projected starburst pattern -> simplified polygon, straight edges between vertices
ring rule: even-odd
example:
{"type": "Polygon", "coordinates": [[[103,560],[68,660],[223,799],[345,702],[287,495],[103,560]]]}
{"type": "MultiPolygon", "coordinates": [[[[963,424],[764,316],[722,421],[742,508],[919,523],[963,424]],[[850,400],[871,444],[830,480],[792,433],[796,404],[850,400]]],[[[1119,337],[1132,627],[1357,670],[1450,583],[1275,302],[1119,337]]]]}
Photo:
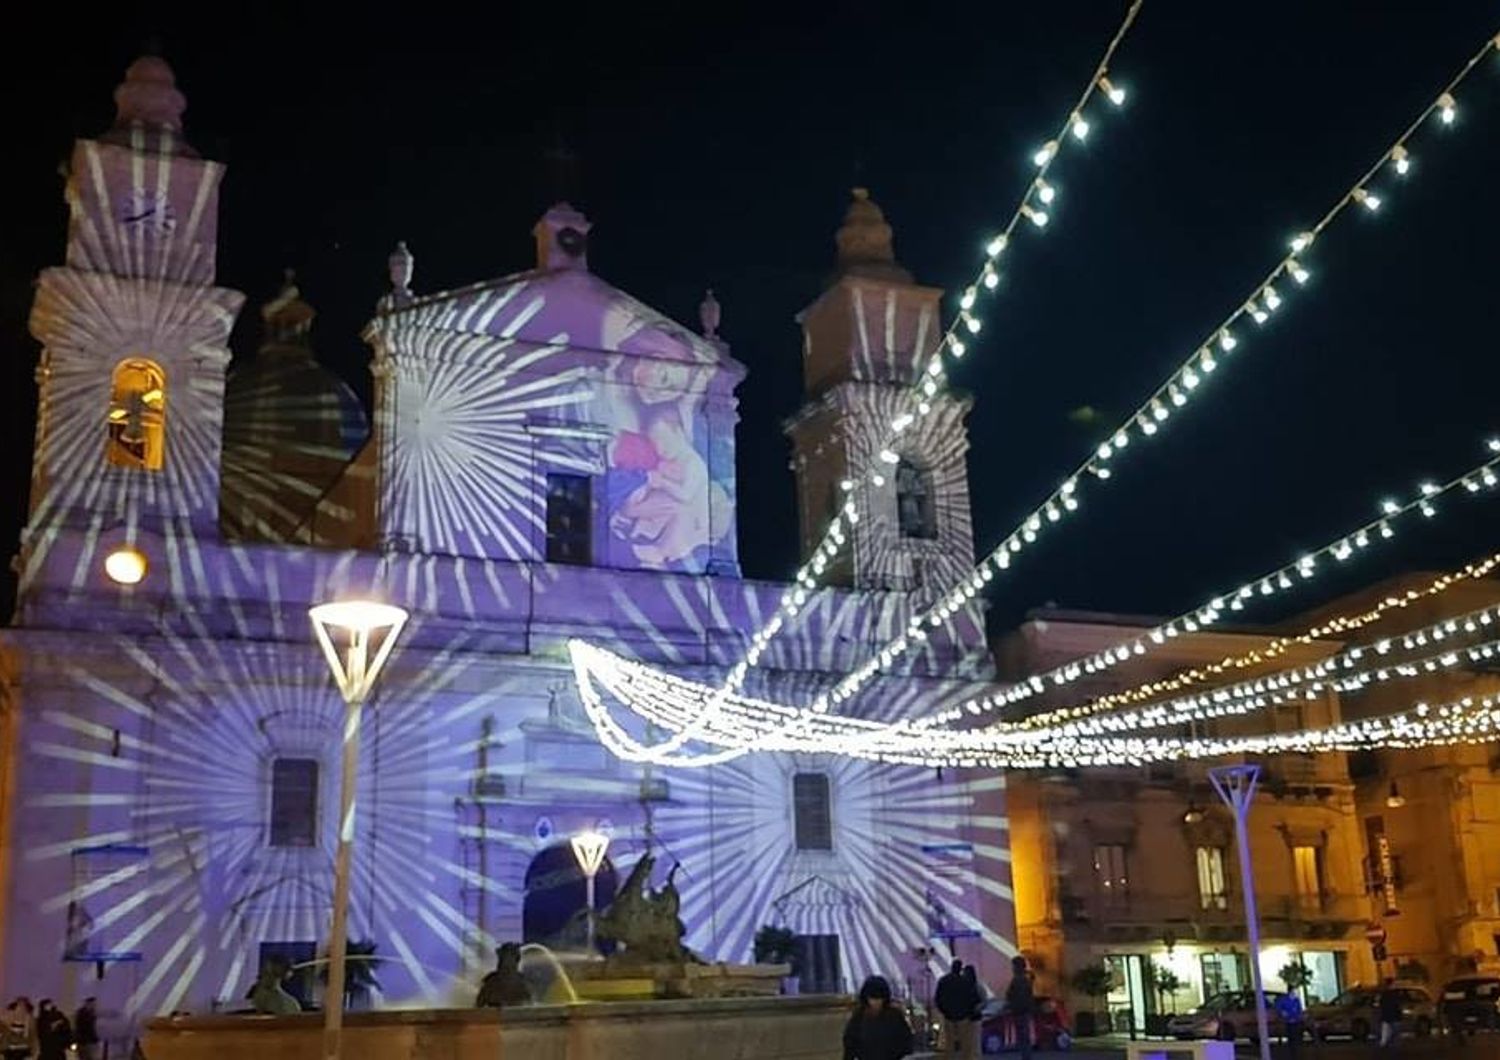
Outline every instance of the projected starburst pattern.
{"type": "Polygon", "coordinates": [[[593,554],[596,562],[637,569],[734,572],[734,389],[745,370],[716,346],[682,328],[582,270],[530,273],[431,297],[383,313],[366,332],[376,349],[377,421],[382,447],[381,531],[415,550],[500,559],[535,560],[545,553],[546,471],[595,476],[593,554]]]}

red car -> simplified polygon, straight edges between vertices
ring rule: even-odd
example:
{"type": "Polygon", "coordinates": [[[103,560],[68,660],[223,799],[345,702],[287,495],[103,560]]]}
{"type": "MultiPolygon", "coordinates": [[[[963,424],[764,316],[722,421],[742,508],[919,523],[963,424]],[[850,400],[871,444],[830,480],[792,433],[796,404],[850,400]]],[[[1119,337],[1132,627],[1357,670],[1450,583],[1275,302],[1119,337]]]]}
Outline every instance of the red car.
{"type": "MultiPolygon", "coordinates": [[[[1034,1048],[1046,1050],[1059,1050],[1059,1036],[1069,1028],[1065,1007],[1059,999],[1039,995],[1035,1000],[1037,1008],[1036,1014],[1030,1018],[1032,1023],[1031,1040],[1034,1048]]],[[[980,1030],[980,1046],[983,1055],[997,1055],[1017,1048],[1015,1017],[1001,1011],[982,1018],[980,1030]]]]}

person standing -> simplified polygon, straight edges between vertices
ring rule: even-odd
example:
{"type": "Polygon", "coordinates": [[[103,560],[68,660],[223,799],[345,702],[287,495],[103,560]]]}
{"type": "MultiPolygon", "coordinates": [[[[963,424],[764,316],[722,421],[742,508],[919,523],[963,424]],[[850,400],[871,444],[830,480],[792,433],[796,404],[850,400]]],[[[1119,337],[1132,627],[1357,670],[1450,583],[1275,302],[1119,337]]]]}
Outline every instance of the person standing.
{"type": "Polygon", "coordinates": [[[974,1060],[977,1029],[973,1019],[979,1001],[977,990],[965,976],[962,961],[955,959],[950,966],[950,970],[939,979],[934,996],[934,1003],[943,1019],[942,1038],[944,1055],[950,1055],[956,1051],[964,1060],[974,1060]]]}
{"type": "Polygon", "coordinates": [[[39,1051],[37,1060],[66,1060],[69,1049],[73,1042],[72,1026],[64,1013],[49,999],[44,999],[39,1002],[36,1026],[39,1051]]]}
{"type": "Polygon", "coordinates": [[[1288,991],[1277,998],[1275,1010],[1283,1025],[1284,1039],[1287,1045],[1287,1055],[1290,1060],[1298,1060],[1304,1029],[1303,1025],[1304,1009],[1300,997],[1293,991],[1288,991]]]}
{"type": "Polygon", "coordinates": [[[97,1003],[95,997],[87,997],[74,1015],[74,1035],[79,1060],[97,1060],[99,1041],[97,1025],[97,1003]]]}
{"type": "Polygon", "coordinates": [[[1015,1029],[1017,1046],[1021,1060],[1031,1060],[1035,999],[1031,976],[1024,956],[1017,954],[1012,961],[1013,974],[1005,995],[1006,1009],[1015,1029]]]}
{"type": "Polygon", "coordinates": [[[37,1043],[36,1025],[29,1000],[24,997],[18,997],[5,1009],[3,1021],[0,1025],[0,1057],[4,1060],[29,1060],[34,1054],[37,1043]]]}
{"type": "Polygon", "coordinates": [[[857,1008],[846,1025],[843,1037],[843,1060],[901,1060],[912,1052],[913,1036],[905,1015],[893,1005],[890,985],[883,976],[869,976],[861,987],[857,1008]]]}
{"type": "Polygon", "coordinates": [[[1378,1012],[1380,1024],[1379,1045],[1383,1049],[1394,1044],[1399,1035],[1399,1026],[1403,1016],[1401,995],[1395,988],[1393,979],[1386,978],[1378,999],[1378,1012]]]}

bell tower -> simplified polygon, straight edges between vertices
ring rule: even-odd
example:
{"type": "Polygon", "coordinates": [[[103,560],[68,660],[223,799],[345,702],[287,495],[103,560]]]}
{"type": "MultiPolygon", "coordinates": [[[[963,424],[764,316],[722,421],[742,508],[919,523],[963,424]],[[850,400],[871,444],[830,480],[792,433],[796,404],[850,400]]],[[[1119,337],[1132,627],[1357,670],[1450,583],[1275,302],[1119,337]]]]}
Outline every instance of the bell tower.
{"type": "Polygon", "coordinates": [[[64,191],[70,214],[65,264],[42,272],[30,319],[30,331],[44,346],[36,373],[39,398],[27,548],[38,531],[54,529],[92,530],[96,534],[170,533],[213,536],[217,531],[222,409],[228,336],[244,296],[214,285],[217,211],[222,165],[202,159],[182,138],[181,116],[186,106],[169,65],[155,57],[142,57],[131,65],[114,95],[117,111],[115,125],[101,136],[75,142],[64,191]]]}
{"type": "Polygon", "coordinates": [[[792,466],[797,479],[803,557],[809,556],[844,499],[843,481],[877,471],[879,484],[860,493],[860,521],[851,529],[851,546],[830,569],[830,582],[865,589],[911,591],[925,597],[947,587],[973,565],[973,546],[966,464],[968,398],[942,391],[930,396],[917,391],[918,374],[942,339],[941,290],[917,284],[895,258],[891,228],[866,189],[856,187],[843,224],[837,233],[838,269],[827,288],[797,319],[802,328],[806,404],[785,426],[794,448],[792,466]],[[920,428],[893,437],[890,421],[907,412],[917,412],[920,403],[930,406],[920,428]],[[887,443],[898,460],[892,464],[880,458],[887,443]]]}

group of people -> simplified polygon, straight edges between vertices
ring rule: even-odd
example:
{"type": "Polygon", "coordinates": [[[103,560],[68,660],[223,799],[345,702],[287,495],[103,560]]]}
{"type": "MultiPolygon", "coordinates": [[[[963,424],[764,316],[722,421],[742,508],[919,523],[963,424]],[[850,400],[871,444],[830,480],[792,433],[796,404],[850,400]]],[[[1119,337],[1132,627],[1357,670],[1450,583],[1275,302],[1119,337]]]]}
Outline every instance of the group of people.
{"type": "Polygon", "coordinates": [[[99,1038],[97,1024],[96,999],[86,998],[71,1020],[49,999],[43,999],[34,1007],[28,997],[15,998],[4,1011],[0,1026],[0,1060],[66,1060],[71,1047],[76,1047],[77,1060],[94,1060],[98,1052],[99,1038]]]}
{"type": "MultiPolygon", "coordinates": [[[[871,976],[862,984],[857,1007],[844,1031],[844,1060],[901,1060],[913,1051],[913,1033],[904,1013],[893,1002],[889,982],[882,976],[871,976]]],[[[978,1050],[978,1030],[986,995],[973,966],[955,959],[947,972],[938,981],[933,1001],[943,1020],[942,1056],[957,1054],[964,1060],[973,1060],[978,1050]]],[[[1032,978],[1024,957],[1017,955],[1012,962],[1013,975],[1005,993],[1005,1010],[1014,1020],[1021,1060],[1031,1060],[1031,1017],[1036,1013],[1032,978]]]]}

